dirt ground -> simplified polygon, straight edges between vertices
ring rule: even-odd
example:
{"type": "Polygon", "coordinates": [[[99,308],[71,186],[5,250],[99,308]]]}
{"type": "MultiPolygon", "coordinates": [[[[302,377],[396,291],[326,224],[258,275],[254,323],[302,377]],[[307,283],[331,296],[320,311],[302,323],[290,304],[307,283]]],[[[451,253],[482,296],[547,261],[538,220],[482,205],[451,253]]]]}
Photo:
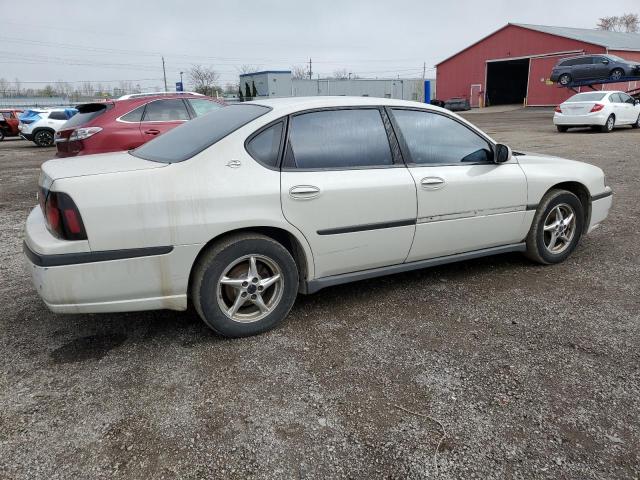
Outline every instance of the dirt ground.
{"type": "Polygon", "coordinates": [[[21,252],[22,230],[28,211],[34,204],[39,165],[54,154],[25,141],[4,141],[0,145],[0,478],[22,479],[175,478],[395,478],[640,479],[640,247],[640,130],[622,129],[606,135],[583,131],[557,134],[548,109],[469,115],[495,138],[523,151],[537,151],[587,161],[603,168],[616,194],[608,222],[587,237],[567,263],[550,267],[537,266],[515,253],[326,289],[312,296],[300,296],[289,318],[275,331],[249,339],[225,340],[209,332],[192,311],[89,315],[53,315],[41,302],[24,271],[21,252]]]}

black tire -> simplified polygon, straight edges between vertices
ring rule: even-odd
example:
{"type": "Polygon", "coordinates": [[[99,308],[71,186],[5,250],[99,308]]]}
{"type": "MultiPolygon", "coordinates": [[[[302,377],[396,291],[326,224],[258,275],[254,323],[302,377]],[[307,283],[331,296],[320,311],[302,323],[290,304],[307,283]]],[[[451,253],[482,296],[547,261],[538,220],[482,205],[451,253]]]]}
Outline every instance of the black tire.
{"type": "Polygon", "coordinates": [[[40,129],[42,130],[37,130],[34,134],[33,140],[35,144],[39,147],[51,147],[54,143],[54,131],[47,129],[40,129]]]}
{"type": "Polygon", "coordinates": [[[543,264],[553,264],[562,262],[571,254],[579,242],[584,229],[584,207],[576,195],[568,191],[560,189],[552,189],[543,197],[536,211],[530,231],[526,239],[526,255],[534,261],[543,264]],[[555,252],[549,249],[547,243],[550,232],[545,232],[545,224],[556,207],[565,208],[573,210],[574,220],[573,232],[561,251],[555,252]]]}
{"type": "Polygon", "coordinates": [[[557,131],[561,133],[567,132],[568,131],[568,127],[559,125],[557,125],[557,131]]]}
{"type": "Polygon", "coordinates": [[[607,120],[604,125],[600,127],[600,131],[604,133],[608,133],[612,132],[615,126],[615,117],[612,113],[607,119],[607,120]]]}
{"type": "Polygon", "coordinates": [[[0,128],[0,141],[3,141],[5,137],[4,130],[3,132],[0,128]]]}
{"type": "Polygon", "coordinates": [[[564,86],[568,85],[572,82],[572,78],[570,74],[566,73],[564,73],[559,77],[558,82],[559,84],[564,86]]]}
{"type": "MultiPolygon", "coordinates": [[[[243,233],[226,238],[215,244],[201,257],[195,266],[191,290],[191,295],[195,308],[206,325],[219,334],[228,337],[244,337],[258,334],[272,329],[287,316],[295,301],[298,290],[298,269],[295,261],[287,249],[274,240],[261,234],[243,233]],[[233,303],[228,297],[228,288],[236,295],[249,293],[245,304],[238,308],[238,314],[247,309],[260,310],[248,297],[255,297],[256,289],[247,291],[239,286],[233,288],[223,286],[220,280],[226,275],[229,268],[245,268],[242,263],[232,267],[233,263],[248,256],[271,260],[280,271],[282,283],[268,287],[259,295],[262,300],[262,295],[272,295],[271,300],[266,299],[265,303],[273,302],[272,309],[265,317],[254,320],[234,320],[220,306],[226,302],[233,303]]],[[[265,273],[266,264],[259,264],[265,273]]],[[[258,316],[265,313],[256,312],[258,316]]],[[[250,283],[248,288],[254,287],[250,283]]]]}
{"type": "Polygon", "coordinates": [[[635,129],[640,128],[640,115],[639,115],[635,123],[630,126],[635,129]]]}
{"type": "Polygon", "coordinates": [[[623,78],[625,73],[623,69],[619,68],[614,68],[610,73],[609,79],[614,80],[619,80],[623,78]]]}

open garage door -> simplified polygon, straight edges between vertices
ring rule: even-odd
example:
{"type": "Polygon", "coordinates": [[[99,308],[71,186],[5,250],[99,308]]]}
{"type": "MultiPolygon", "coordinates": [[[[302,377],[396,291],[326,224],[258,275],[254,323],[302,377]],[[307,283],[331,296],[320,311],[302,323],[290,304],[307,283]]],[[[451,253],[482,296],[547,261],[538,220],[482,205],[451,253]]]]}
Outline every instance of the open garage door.
{"type": "Polygon", "coordinates": [[[486,99],[487,105],[522,104],[527,95],[527,91],[529,71],[529,58],[501,61],[487,61],[486,99]]]}

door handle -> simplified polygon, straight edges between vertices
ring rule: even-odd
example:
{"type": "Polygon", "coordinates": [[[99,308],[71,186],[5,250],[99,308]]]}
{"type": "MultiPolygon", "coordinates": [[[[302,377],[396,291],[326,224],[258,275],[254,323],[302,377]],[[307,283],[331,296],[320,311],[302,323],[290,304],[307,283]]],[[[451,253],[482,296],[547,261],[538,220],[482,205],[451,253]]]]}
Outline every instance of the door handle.
{"type": "Polygon", "coordinates": [[[421,186],[425,189],[432,190],[436,190],[441,188],[446,184],[445,180],[439,177],[426,177],[421,180],[421,186]]]}
{"type": "Polygon", "coordinates": [[[160,133],[160,131],[156,129],[147,129],[149,130],[145,130],[144,133],[152,135],[156,135],[160,133]]]}
{"type": "Polygon", "coordinates": [[[294,199],[305,200],[316,198],[320,195],[320,190],[318,187],[310,185],[298,185],[290,188],[289,192],[289,196],[294,199]]]}

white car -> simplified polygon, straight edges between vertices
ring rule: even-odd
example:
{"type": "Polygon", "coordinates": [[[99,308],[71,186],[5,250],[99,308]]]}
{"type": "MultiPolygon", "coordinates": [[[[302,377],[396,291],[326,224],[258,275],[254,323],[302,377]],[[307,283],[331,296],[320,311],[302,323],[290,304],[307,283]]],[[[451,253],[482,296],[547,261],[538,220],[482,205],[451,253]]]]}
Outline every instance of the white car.
{"type": "Polygon", "coordinates": [[[55,133],[67,122],[67,120],[77,113],[77,109],[73,108],[53,108],[49,109],[29,110],[20,115],[18,128],[21,137],[27,140],[32,141],[38,146],[43,147],[53,146],[55,133]]]}
{"type": "Polygon", "coordinates": [[[595,91],[575,94],[556,108],[553,121],[559,132],[566,132],[568,128],[589,126],[604,132],[611,132],[616,126],[629,125],[633,128],[640,128],[640,102],[622,91],[595,91]]]}
{"type": "Polygon", "coordinates": [[[45,161],[39,182],[41,207],[34,208],[27,219],[24,250],[34,285],[48,307],[55,312],[106,312],[160,309],[186,310],[189,297],[205,323],[223,336],[246,336],[269,330],[287,315],[298,293],[312,293],[329,286],[504,252],[523,252],[539,263],[554,264],[567,258],[582,237],[605,220],[613,200],[601,168],[575,161],[533,154],[515,153],[452,112],[420,103],[378,98],[317,97],[276,99],[232,105],[193,120],[132,151],[45,161]]]}

